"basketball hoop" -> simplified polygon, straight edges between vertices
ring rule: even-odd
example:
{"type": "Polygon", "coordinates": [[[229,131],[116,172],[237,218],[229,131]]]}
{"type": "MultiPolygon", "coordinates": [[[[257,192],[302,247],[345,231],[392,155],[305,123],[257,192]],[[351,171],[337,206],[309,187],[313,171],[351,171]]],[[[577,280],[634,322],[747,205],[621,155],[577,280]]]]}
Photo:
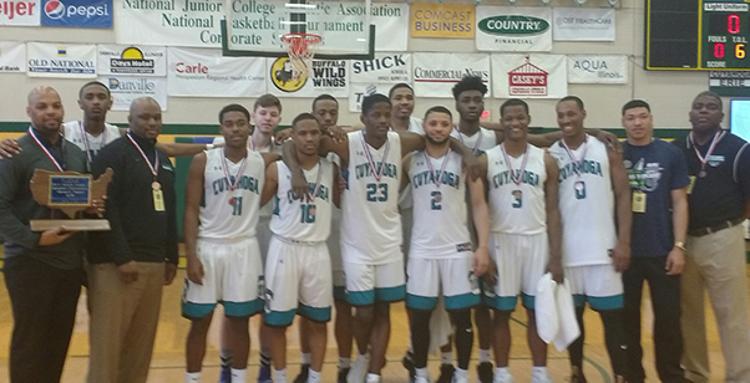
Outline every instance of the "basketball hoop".
{"type": "Polygon", "coordinates": [[[292,65],[293,78],[298,79],[304,73],[309,73],[312,67],[312,62],[318,45],[323,41],[320,35],[310,33],[292,32],[281,35],[281,42],[286,46],[290,62],[292,65]]]}

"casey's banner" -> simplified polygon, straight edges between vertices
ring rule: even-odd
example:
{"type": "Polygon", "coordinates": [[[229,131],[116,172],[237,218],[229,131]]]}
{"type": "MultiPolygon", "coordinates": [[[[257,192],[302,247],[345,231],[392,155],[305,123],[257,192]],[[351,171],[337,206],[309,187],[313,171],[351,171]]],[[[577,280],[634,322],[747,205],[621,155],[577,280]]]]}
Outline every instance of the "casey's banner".
{"type": "Polygon", "coordinates": [[[551,11],[550,7],[516,7],[478,6],[476,10],[477,16],[476,48],[481,51],[518,52],[531,52],[550,51],[552,47],[551,11]]]}
{"type": "Polygon", "coordinates": [[[429,2],[431,3],[412,3],[410,15],[410,29],[411,37],[416,38],[445,38],[468,39],[474,38],[475,24],[475,6],[468,4],[450,4],[441,2],[437,3],[429,2]]]}
{"type": "MultiPolygon", "coordinates": [[[[451,88],[464,77],[469,75],[480,76],[484,82],[490,84],[490,55],[482,54],[458,53],[413,53],[413,70],[414,92],[420,97],[453,98],[451,88]]],[[[492,94],[488,91],[487,98],[492,94]]]]}
{"type": "Polygon", "coordinates": [[[266,93],[265,80],[264,76],[266,62],[265,58],[245,58],[223,57],[220,50],[208,49],[194,49],[169,47],[168,52],[168,95],[184,97],[254,97],[266,93]]]}
{"type": "Polygon", "coordinates": [[[536,55],[500,54],[492,54],[493,80],[493,90],[496,97],[501,98],[560,98],[567,95],[566,61],[564,55],[550,55],[542,54],[536,55]]]}

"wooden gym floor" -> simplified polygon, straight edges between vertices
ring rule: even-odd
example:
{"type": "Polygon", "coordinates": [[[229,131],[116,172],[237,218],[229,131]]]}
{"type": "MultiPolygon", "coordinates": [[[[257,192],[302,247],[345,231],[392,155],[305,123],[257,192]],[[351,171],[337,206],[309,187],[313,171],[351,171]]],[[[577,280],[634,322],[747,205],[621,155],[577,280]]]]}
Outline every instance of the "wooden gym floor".
{"type": "MultiPolygon", "coordinates": [[[[148,383],[171,383],[184,381],[184,344],[189,322],[180,316],[180,300],[185,270],[180,270],[175,282],[165,289],[162,302],[162,310],[155,347],[155,352],[148,383]]],[[[585,350],[586,361],[585,372],[590,383],[610,382],[608,361],[599,318],[594,312],[587,311],[586,321],[587,335],[585,350]]],[[[74,333],[62,382],[67,383],[77,383],[85,381],[88,357],[87,313],[85,309],[85,291],[81,296],[74,333]]],[[[406,373],[399,363],[408,345],[408,326],[403,304],[394,304],[392,311],[392,332],[388,355],[388,363],[383,372],[383,383],[407,382],[406,373]]],[[[517,382],[528,382],[530,374],[530,355],[526,345],[523,309],[514,313],[511,326],[513,339],[510,368],[517,382]]],[[[8,382],[7,368],[12,319],[7,292],[4,286],[0,290],[0,382],[8,382]]],[[[204,363],[204,382],[218,382],[218,331],[215,325],[218,321],[214,321],[209,340],[208,350],[204,363]]],[[[653,353],[650,330],[651,324],[650,303],[646,297],[643,303],[644,310],[643,329],[646,370],[650,381],[657,381],[652,361],[653,353]]],[[[709,312],[709,344],[714,375],[712,381],[719,382],[723,380],[723,365],[714,318],[709,312]]],[[[567,355],[551,348],[549,354],[549,370],[555,382],[567,382],[568,370],[567,355]]],[[[335,382],[337,356],[332,331],[329,329],[329,343],[324,370],[324,382],[335,382]]],[[[258,317],[251,319],[252,342],[248,382],[254,381],[258,369],[257,340],[258,317]]],[[[289,330],[289,377],[296,376],[299,364],[296,327],[289,330]]],[[[432,355],[430,363],[433,379],[437,377],[438,360],[432,355]]],[[[475,379],[475,358],[471,367],[472,383],[475,379]]]]}

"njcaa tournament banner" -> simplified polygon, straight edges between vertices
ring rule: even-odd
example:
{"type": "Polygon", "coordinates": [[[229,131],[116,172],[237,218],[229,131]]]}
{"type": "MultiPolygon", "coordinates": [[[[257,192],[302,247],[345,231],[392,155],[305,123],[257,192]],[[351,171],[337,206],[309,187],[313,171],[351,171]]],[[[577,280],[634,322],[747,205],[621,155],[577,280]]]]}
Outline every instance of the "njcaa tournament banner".
{"type": "Polygon", "coordinates": [[[491,96],[490,56],[486,54],[456,53],[413,53],[413,78],[415,95],[419,97],[453,98],[451,88],[465,76],[480,76],[489,88],[486,98],[491,96]]]}
{"type": "Polygon", "coordinates": [[[350,81],[349,76],[349,63],[345,60],[313,60],[310,73],[304,73],[297,79],[293,79],[292,67],[287,56],[268,59],[268,72],[266,77],[268,92],[281,97],[302,97],[313,98],[323,93],[327,93],[338,98],[348,97],[350,81]]]}
{"type": "Polygon", "coordinates": [[[555,41],[615,41],[615,8],[586,8],[582,7],[568,8],[561,8],[555,7],[553,11],[553,37],[555,41]]]}
{"type": "Polygon", "coordinates": [[[567,95],[566,59],[564,55],[548,55],[544,54],[534,55],[506,54],[492,54],[493,90],[496,98],[560,98],[567,95]]]}
{"type": "Polygon", "coordinates": [[[265,58],[233,57],[223,57],[220,50],[210,49],[178,48],[168,47],[167,91],[169,96],[192,97],[254,97],[266,93],[265,79],[264,78],[266,63],[265,58]]]}
{"type": "Polygon", "coordinates": [[[407,51],[408,47],[409,19],[409,5],[404,3],[403,4],[389,3],[373,3],[371,7],[371,23],[376,26],[375,37],[375,51],[407,51]]]}
{"type": "Polygon", "coordinates": [[[567,55],[568,82],[579,84],[626,84],[628,80],[628,74],[629,68],[628,61],[628,57],[624,55],[567,55]]]}
{"type": "Polygon", "coordinates": [[[74,78],[95,78],[97,66],[97,49],[95,45],[64,44],[50,43],[41,43],[29,42],[27,45],[27,75],[31,77],[51,77],[74,78]]]}
{"type": "Polygon", "coordinates": [[[137,98],[146,97],[152,97],[160,104],[162,111],[167,111],[167,83],[166,78],[152,77],[112,76],[104,76],[97,79],[108,87],[111,93],[113,101],[112,110],[117,111],[128,111],[131,103],[137,98]]]}
{"type": "Polygon", "coordinates": [[[23,42],[4,41],[0,41],[0,73],[17,73],[26,72],[26,46],[23,42]]]}
{"type": "Polygon", "coordinates": [[[40,5],[41,1],[39,0],[32,1],[26,0],[4,0],[0,2],[0,26],[40,26],[40,18],[41,12],[40,5]]]}
{"type": "Polygon", "coordinates": [[[107,45],[98,45],[98,75],[104,75],[127,76],[157,76],[162,77],[166,76],[166,68],[167,64],[166,59],[166,47],[160,46],[107,45]]]}
{"type": "Polygon", "coordinates": [[[476,11],[476,17],[477,25],[475,41],[477,50],[484,51],[513,52],[537,52],[552,51],[551,7],[512,7],[490,6],[477,6],[476,11]]]}
{"type": "Polygon", "coordinates": [[[136,44],[203,47],[221,47],[220,21],[224,16],[224,0],[178,0],[160,1],[124,0],[116,2],[114,14],[115,20],[115,41],[121,44],[136,44]]]}

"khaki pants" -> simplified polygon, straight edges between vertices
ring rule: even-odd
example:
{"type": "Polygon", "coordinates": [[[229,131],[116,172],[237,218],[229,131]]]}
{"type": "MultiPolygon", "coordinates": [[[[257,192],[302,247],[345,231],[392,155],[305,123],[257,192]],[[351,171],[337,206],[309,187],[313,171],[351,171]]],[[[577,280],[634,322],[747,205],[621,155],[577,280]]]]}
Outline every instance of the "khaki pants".
{"type": "Polygon", "coordinates": [[[159,316],[164,275],[164,263],[144,263],[136,263],[139,272],[137,281],[126,284],[120,280],[116,265],[111,263],[103,264],[93,264],[88,266],[88,295],[90,315],[90,353],[88,379],[88,383],[145,383],[148,375],[159,316]]]}
{"type": "Polygon", "coordinates": [[[709,383],[710,371],[707,351],[704,302],[704,289],[707,289],[717,322],[722,349],[726,364],[726,382],[739,383],[750,383],[750,325],[748,319],[748,303],[745,248],[742,224],[700,237],[689,236],[687,242],[687,260],[681,283],[682,325],[684,344],[683,362],[687,378],[694,383],[709,383]]]}

